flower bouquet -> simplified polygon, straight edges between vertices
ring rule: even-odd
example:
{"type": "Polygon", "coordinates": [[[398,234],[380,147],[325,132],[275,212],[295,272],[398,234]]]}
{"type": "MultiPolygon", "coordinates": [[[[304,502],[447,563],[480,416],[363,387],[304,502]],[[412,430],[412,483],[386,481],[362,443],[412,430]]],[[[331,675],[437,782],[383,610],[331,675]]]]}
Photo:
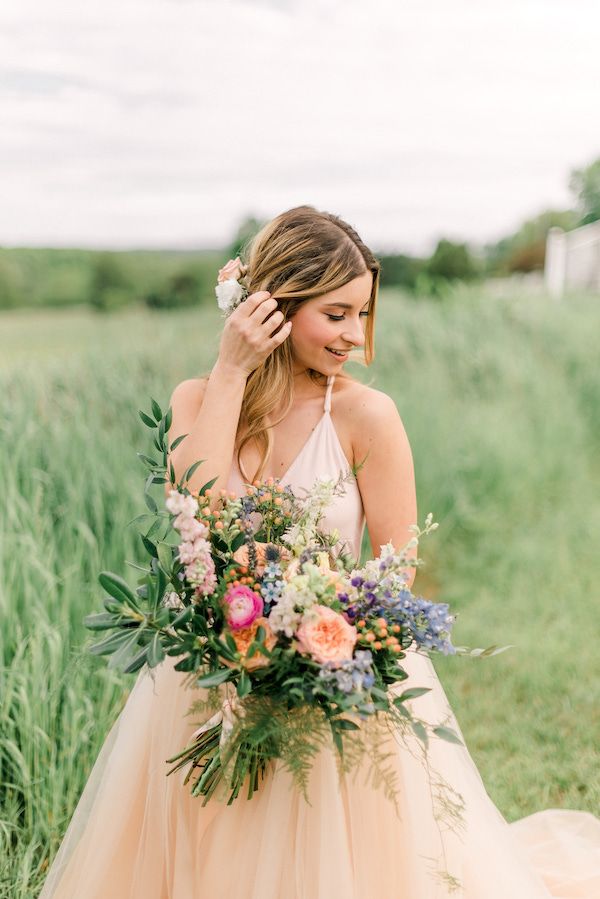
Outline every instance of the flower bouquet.
{"type": "MultiPolygon", "coordinates": [[[[429,691],[415,683],[400,692],[389,688],[409,677],[401,664],[409,649],[447,654],[468,651],[449,642],[453,619],[446,605],[413,595],[407,585],[408,569],[422,562],[407,555],[421,537],[438,527],[428,514],[423,531],[412,525],[413,538],[400,550],[384,544],[378,557],[360,567],[341,544],[337,532],[325,533],[319,526],[325,508],[353,472],[334,481],[318,481],[302,498],[274,479],[248,485],[245,497],[221,491],[217,508],[210,510],[211,480],[192,496],[186,485],[201,461],[193,463],[178,484],[168,456],[184,436],[168,447],[165,437],[171,425],[171,408],[165,415],[152,399],[152,416],[139,412],[146,426],[157,430],[154,441],[163,463],[138,453],[149,471],[144,495],[149,512],[133,520],[154,519],[141,539],[150,559],[134,591],[120,575],[103,571],[98,577],[106,593],[103,612],[85,618],[87,628],[112,632],[90,648],[93,653],[110,655],[109,665],[133,673],[145,664],[154,669],[167,655],[178,658],[174,669],[187,673],[202,697],[193,707],[204,719],[186,747],[166,761],[175,764],[168,774],[187,766],[186,785],[192,777],[191,793],[207,802],[215,793],[233,803],[243,787],[250,799],[271,763],[281,759],[305,794],[313,756],[331,740],[343,770],[351,770],[365,751],[372,722],[383,723],[401,733],[410,727],[426,747],[431,732],[441,739],[462,743],[456,732],[441,723],[435,727],[415,717],[406,702],[429,691]],[[171,486],[164,510],[159,509],[148,488],[168,481],[171,486]]],[[[369,761],[377,763],[379,738],[369,748],[369,761]]],[[[500,649],[470,650],[472,655],[494,654],[500,649]]]]}

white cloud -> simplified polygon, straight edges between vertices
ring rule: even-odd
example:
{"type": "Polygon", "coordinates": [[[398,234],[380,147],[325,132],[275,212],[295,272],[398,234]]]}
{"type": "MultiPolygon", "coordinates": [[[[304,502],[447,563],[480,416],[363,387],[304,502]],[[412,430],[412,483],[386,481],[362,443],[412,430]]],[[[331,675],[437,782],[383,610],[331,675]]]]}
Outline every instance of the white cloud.
{"type": "Polygon", "coordinates": [[[344,216],[373,247],[426,251],[441,234],[484,242],[548,205],[568,205],[568,171],[600,154],[597,90],[600,62],[597,50],[600,8],[582,0],[453,0],[380,0],[376,2],[197,2],[181,0],[93,0],[77,7],[63,0],[25,1],[0,10],[0,242],[7,244],[138,246],[216,245],[229,239],[241,216],[252,211],[266,217],[304,201],[344,216]]]}

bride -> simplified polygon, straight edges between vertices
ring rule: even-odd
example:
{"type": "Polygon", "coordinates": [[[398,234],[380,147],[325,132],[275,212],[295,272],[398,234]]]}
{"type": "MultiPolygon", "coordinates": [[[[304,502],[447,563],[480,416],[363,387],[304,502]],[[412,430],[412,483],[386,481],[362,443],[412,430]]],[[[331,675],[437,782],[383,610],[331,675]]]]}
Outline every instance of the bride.
{"type": "MultiPolygon", "coordinates": [[[[183,688],[184,675],[173,668],[177,660],[168,656],[156,669],[143,668],[101,749],[40,894],[40,899],[305,899],[440,899],[451,895],[474,899],[600,898],[600,820],[588,812],[548,809],[509,824],[492,802],[466,746],[435,740],[430,743],[427,769],[412,746],[397,739],[389,746],[400,800],[396,804],[364,778],[338,777],[333,747],[324,748],[315,761],[309,782],[310,805],[296,790],[287,771],[275,765],[251,800],[239,799],[230,806],[214,800],[203,806],[183,783],[184,772],[166,776],[166,760],[188,743],[199,722],[185,713],[205,691],[183,688]]],[[[367,365],[372,359],[380,264],[352,227],[334,215],[301,205],[278,216],[255,235],[246,265],[233,259],[219,274],[218,300],[226,315],[217,362],[207,377],[182,381],[172,393],[170,441],[187,434],[170,455],[178,479],[193,462],[202,459],[189,484],[192,493],[216,476],[210,501],[213,510],[223,490],[239,497],[255,479],[279,478],[294,489],[309,488],[317,477],[334,477],[352,466],[356,477],[328,509],[322,526],[339,532],[339,545],[358,559],[365,525],[373,548],[390,542],[401,548],[410,538],[409,526],[418,520],[411,448],[393,399],[347,376],[343,364],[361,348],[367,365]]],[[[414,684],[431,690],[413,701],[416,715],[434,724],[443,721],[464,738],[428,655],[409,651],[403,663],[414,684]]]]}

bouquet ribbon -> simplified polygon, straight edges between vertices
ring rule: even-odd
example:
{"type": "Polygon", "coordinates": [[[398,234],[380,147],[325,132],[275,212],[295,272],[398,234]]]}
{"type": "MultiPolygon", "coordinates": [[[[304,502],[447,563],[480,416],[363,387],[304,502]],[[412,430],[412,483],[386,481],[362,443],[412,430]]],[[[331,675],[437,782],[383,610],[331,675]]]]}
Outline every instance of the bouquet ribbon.
{"type": "Polygon", "coordinates": [[[192,734],[192,739],[195,739],[203,733],[221,724],[221,733],[219,743],[220,750],[224,749],[230,737],[234,727],[236,714],[241,707],[239,700],[235,694],[232,700],[226,698],[223,702],[221,708],[208,720],[192,734]]]}

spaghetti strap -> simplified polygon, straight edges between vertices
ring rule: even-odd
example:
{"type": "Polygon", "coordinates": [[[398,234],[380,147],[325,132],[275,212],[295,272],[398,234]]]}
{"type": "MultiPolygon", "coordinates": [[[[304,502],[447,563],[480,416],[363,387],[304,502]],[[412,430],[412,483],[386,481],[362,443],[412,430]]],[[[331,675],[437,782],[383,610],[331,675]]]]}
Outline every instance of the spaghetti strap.
{"type": "Polygon", "coordinates": [[[330,412],[331,408],[331,396],[333,384],[335,380],[335,375],[329,375],[327,381],[327,387],[325,396],[324,409],[324,413],[330,412]]]}

